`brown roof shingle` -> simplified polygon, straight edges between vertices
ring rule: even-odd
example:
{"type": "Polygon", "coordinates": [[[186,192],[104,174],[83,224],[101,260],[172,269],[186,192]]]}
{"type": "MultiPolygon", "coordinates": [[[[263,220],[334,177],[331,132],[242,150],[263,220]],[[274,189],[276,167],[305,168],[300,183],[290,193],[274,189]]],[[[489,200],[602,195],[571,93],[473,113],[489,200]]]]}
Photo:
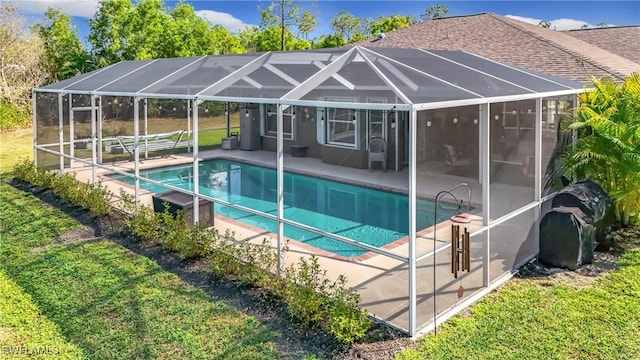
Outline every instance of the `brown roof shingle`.
{"type": "Polygon", "coordinates": [[[611,27],[574,30],[566,31],[565,33],[572,36],[621,56],[636,63],[640,63],[640,24],[633,26],[611,27]]]}
{"type": "Polygon", "coordinates": [[[587,83],[592,77],[609,76],[618,81],[622,80],[634,71],[640,70],[639,64],[564,33],[547,29],[502,16],[490,13],[442,18],[422,22],[409,27],[387,33],[383,39],[378,41],[366,40],[357,44],[372,47],[378,46],[454,50],[464,50],[487,58],[521,67],[587,83]]]}

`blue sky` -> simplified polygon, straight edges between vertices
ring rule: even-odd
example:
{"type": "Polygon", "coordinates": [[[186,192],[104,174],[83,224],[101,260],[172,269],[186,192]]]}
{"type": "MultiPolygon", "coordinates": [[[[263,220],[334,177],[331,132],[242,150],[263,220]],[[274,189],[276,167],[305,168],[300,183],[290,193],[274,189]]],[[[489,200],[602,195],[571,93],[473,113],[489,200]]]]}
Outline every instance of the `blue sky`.
{"type": "MultiPolygon", "coordinates": [[[[490,12],[513,17],[536,24],[541,20],[548,20],[559,30],[578,28],[585,23],[593,26],[600,23],[619,26],[640,24],[640,1],[463,1],[388,1],[362,0],[340,1],[316,0],[318,29],[310,36],[315,36],[332,32],[329,23],[332,15],[341,10],[346,10],[359,17],[372,18],[383,15],[387,16],[393,14],[412,15],[417,18],[429,7],[436,4],[442,4],[448,7],[450,16],[490,12]]],[[[212,23],[219,23],[233,32],[245,26],[259,24],[260,18],[258,8],[268,6],[271,1],[226,1],[184,0],[190,4],[204,17],[212,23]]],[[[29,23],[39,21],[48,7],[53,7],[72,17],[74,23],[79,29],[81,37],[85,37],[88,31],[88,19],[95,13],[99,0],[13,0],[12,4],[18,7],[29,23]]],[[[311,3],[307,1],[298,1],[303,7],[311,9],[311,3]]],[[[167,7],[173,7],[176,2],[165,0],[167,7]]]]}

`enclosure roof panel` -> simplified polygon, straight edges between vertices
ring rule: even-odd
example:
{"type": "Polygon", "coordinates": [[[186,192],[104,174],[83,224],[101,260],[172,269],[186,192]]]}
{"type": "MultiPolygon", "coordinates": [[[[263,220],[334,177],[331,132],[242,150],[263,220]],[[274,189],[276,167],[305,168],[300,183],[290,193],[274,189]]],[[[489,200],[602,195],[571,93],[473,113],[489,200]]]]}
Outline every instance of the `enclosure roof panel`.
{"type": "Polygon", "coordinates": [[[158,80],[177,73],[181,70],[206,59],[206,57],[189,57],[185,58],[175,58],[163,59],[163,61],[155,61],[147,66],[138,68],[137,70],[98,89],[98,91],[113,92],[138,92],[157,82],[158,80]]]}
{"type": "Polygon", "coordinates": [[[139,91],[140,93],[153,94],[168,94],[191,95],[198,94],[217,82],[235,72],[260,56],[256,54],[244,54],[242,55],[235,55],[207,56],[198,61],[188,65],[164,78],[159,79],[139,91]]]}
{"type": "MultiPolygon", "coordinates": [[[[78,92],[94,92],[111,83],[129,76],[137,71],[157,62],[163,63],[166,60],[176,60],[174,59],[161,59],[164,61],[156,60],[126,61],[120,62],[106,68],[102,71],[96,71],[90,76],[85,77],[62,88],[62,90],[69,92],[77,91],[78,92]]],[[[126,91],[120,90],[117,92],[124,92],[126,91]]]]}
{"type": "Polygon", "coordinates": [[[562,90],[557,87],[571,88],[578,89],[584,87],[581,82],[563,78],[543,73],[525,69],[487,59],[471,53],[464,51],[434,50],[428,50],[428,52],[436,55],[445,57],[450,60],[472,68],[477,71],[486,73],[501,79],[533,90],[537,92],[562,90]]]}
{"type": "Polygon", "coordinates": [[[464,51],[412,49],[373,48],[357,46],[330,49],[161,59],[138,61],[125,61],[40,88],[35,90],[58,92],[88,92],[100,95],[113,95],[151,97],[167,97],[221,99],[230,98],[253,100],[260,99],[275,101],[321,101],[328,98],[342,98],[361,103],[368,103],[369,99],[386,97],[389,104],[422,104],[489,99],[495,101],[501,97],[527,96],[562,91],[582,91],[581,83],[502,64],[464,51]]]}

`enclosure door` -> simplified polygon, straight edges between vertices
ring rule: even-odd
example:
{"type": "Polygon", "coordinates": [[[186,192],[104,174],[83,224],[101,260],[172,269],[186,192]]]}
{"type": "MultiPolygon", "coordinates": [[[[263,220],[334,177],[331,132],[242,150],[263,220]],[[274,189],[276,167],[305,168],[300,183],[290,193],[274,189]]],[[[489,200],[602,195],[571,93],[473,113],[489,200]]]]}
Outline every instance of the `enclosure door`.
{"type": "MultiPolygon", "coordinates": [[[[92,140],[94,136],[97,137],[98,144],[97,148],[101,150],[100,142],[101,136],[99,135],[100,131],[100,124],[97,123],[99,118],[98,113],[98,107],[76,107],[69,110],[69,137],[71,140],[68,153],[69,155],[80,159],[91,160],[93,156],[92,140]],[[95,113],[95,116],[92,116],[92,109],[95,113]]],[[[98,163],[100,159],[100,155],[98,155],[98,163]]],[[[73,159],[71,163],[73,167],[73,159]]]]}

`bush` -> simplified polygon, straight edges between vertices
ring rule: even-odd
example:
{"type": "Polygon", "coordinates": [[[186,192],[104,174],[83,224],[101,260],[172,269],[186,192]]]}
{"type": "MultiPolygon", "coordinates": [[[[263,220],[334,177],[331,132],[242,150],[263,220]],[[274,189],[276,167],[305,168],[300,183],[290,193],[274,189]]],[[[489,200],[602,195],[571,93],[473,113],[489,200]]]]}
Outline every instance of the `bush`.
{"type": "Polygon", "coordinates": [[[31,125],[32,121],[31,114],[28,109],[22,109],[17,106],[2,99],[0,99],[0,133],[2,133],[14,130],[23,128],[27,128],[31,125]]]}
{"type": "Polygon", "coordinates": [[[111,210],[110,202],[112,198],[112,193],[107,190],[102,184],[95,184],[83,183],[77,180],[73,174],[58,174],[54,172],[50,172],[35,166],[32,161],[25,160],[15,165],[12,172],[14,178],[40,187],[44,189],[50,189],[63,200],[73,205],[79,206],[87,210],[100,217],[106,216],[111,210]]]}
{"type": "MultiPolygon", "coordinates": [[[[222,235],[215,229],[211,230],[198,223],[190,229],[181,210],[172,215],[166,202],[163,213],[156,213],[150,208],[136,203],[132,196],[121,190],[120,194],[122,209],[131,215],[125,220],[125,229],[132,235],[143,240],[160,242],[166,248],[177,252],[182,259],[205,258],[205,263],[214,274],[233,278],[244,284],[261,288],[284,301],[291,316],[307,326],[318,326],[329,332],[340,342],[351,343],[363,337],[372,323],[366,312],[358,308],[360,296],[347,287],[347,279],[343,276],[332,283],[321,268],[317,257],[301,258],[297,264],[289,266],[280,274],[279,267],[287,247],[279,254],[271,248],[268,240],[264,239],[261,245],[251,244],[248,240],[236,242],[234,233],[228,230],[222,235]]],[[[13,168],[14,178],[51,190],[63,200],[90,210],[101,217],[109,213],[112,194],[100,184],[81,183],[71,174],[60,175],[37,168],[29,161],[23,161],[13,168]]]]}
{"type": "Polygon", "coordinates": [[[618,222],[624,225],[638,221],[640,212],[640,72],[635,72],[628,77],[623,84],[619,85],[609,79],[593,80],[593,90],[587,91],[579,95],[580,104],[571,118],[562,124],[565,129],[576,131],[579,135],[574,147],[569,148],[564,154],[564,175],[576,181],[586,178],[591,179],[599,185],[613,198],[616,217],[618,222]]]}
{"type": "Polygon", "coordinates": [[[308,260],[301,258],[297,268],[293,266],[288,267],[285,272],[286,284],[283,294],[289,313],[298,320],[309,325],[317,324],[329,331],[338,341],[345,343],[351,343],[363,337],[371,325],[371,320],[365,311],[358,308],[360,296],[347,286],[347,279],[342,275],[334,282],[329,281],[326,276],[326,270],[321,269],[317,257],[313,256],[308,260]]]}

